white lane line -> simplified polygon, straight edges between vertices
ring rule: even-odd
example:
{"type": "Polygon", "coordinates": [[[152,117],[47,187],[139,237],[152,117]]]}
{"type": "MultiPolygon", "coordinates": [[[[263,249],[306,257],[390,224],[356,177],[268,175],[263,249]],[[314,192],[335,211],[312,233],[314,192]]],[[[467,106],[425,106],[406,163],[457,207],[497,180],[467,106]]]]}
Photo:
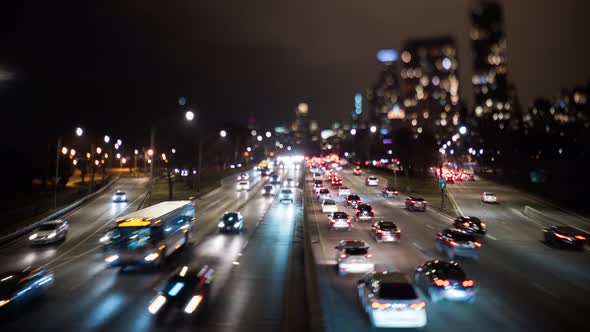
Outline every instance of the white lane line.
{"type": "Polygon", "coordinates": [[[448,189],[447,191],[447,195],[451,201],[451,202],[455,208],[459,215],[464,215],[461,209],[458,204],[457,204],[450,191],[448,189]]]}
{"type": "Polygon", "coordinates": [[[427,227],[431,229],[435,229],[434,228],[432,225],[428,224],[426,224],[427,227]]]}
{"type": "Polygon", "coordinates": [[[491,240],[496,240],[498,239],[493,236],[488,234],[487,237],[488,238],[493,239],[491,240]]]}
{"type": "Polygon", "coordinates": [[[401,212],[407,215],[408,215],[410,214],[406,211],[402,209],[401,208],[401,212]]]}
{"type": "Polygon", "coordinates": [[[538,283],[533,283],[532,285],[536,288],[558,299],[560,298],[560,297],[552,292],[549,291],[549,290],[538,283]]]}
{"type": "Polygon", "coordinates": [[[425,250],[416,242],[411,243],[417,248],[422,251],[423,250],[425,250]]]}

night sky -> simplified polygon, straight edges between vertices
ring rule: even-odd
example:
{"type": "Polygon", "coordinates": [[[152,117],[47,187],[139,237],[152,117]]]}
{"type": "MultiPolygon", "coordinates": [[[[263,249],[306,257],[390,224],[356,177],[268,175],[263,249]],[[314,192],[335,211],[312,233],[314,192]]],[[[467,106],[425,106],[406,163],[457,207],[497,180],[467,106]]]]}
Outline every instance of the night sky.
{"type": "MultiPolygon", "coordinates": [[[[47,144],[47,140],[80,124],[96,133],[106,131],[145,144],[147,139],[146,127],[150,123],[175,116],[178,96],[185,96],[204,113],[207,124],[216,125],[228,119],[244,125],[248,116],[254,116],[262,125],[275,125],[292,120],[294,106],[301,101],[309,101],[312,116],[326,126],[331,119],[346,120],[353,106],[353,94],[369,86],[377,76],[376,51],[381,48],[399,48],[406,38],[448,35],[455,37],[459,50],[462,97],[470,102],[471,57],[469,39],[468,0],[430,1],[375,0],[221,1],[142,1],[37,1],[0,8],[0,106],[3,115],[14,117],[11,121],[3,121],[2,141],[12,147],[21,143],[15,137],[39,144],[47,144]],[[33,137],[22,132],[34,132],[33,137]]],[[[584,0],[520,0],[504,1],[509,51],[510,78],[516,84],[524,107],[536,96],[552,96],[561,88],[587,82],[590,77],[590,45],[587,41],[589,2],[584,0]]]]}

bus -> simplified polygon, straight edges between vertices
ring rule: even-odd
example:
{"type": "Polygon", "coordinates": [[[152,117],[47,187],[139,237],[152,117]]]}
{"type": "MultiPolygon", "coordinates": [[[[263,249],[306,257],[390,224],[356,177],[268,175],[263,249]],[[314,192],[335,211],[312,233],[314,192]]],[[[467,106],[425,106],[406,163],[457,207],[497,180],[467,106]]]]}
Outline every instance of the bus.
{"type": "Polygon", "coordinates": [[[195,219],[195,211],[194,202],[187,200],[181,201],[166,201],[126,215],[116,219],[110,234],[109,244],[105,251],[105,262],[111,266],[120,266],[122,269],[129,265],[146,265],[159,266],[169,256],[177,250],[187,244],[190,238],[190,231],[195,219]]]}

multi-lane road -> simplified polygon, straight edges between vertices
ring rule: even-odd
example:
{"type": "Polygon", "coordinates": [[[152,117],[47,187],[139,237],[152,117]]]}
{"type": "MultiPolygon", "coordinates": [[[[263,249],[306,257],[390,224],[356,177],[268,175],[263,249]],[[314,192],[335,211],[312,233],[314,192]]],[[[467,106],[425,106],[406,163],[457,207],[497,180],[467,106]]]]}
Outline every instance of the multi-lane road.
{"type": "MultiPolygon", "coordinates": [[[[42,330],[69,331],[186,331],[197,329],[208,331],[258,331],[283,329],[285,322],[284,311],[290,304],[286,303],[284,294],[290,279],[287,272],[292,261],[293,234],[303,215],[300,190],[296,188],[296,203],[283,205],[274,197],[263,197],[260,190],[267,181],[251,172],[251,188],[247,191],[237,192],[234,177],[226,179],[220,187],[197,201],[197,215],[192,232],[192,243],[168,260],[161,269],[127,269],[123,271],[105,266],[99,243],[99,239],[108,223],[119,215],[135,210],[145,187],[145,180],[133,179],[122,179],[102,196],[67,216],[72,227],[64,244],[31,248],[25,236],[0,246],[0,263],[3,271],[42,266],[54,272],[55,284],[44,298],[0,323],[1,331],[38,331],[42,330]],[[157,323],[147,310],[147,306],[155,294],[154,288],[180,266],[208,264],[215,269],[215,278],[208,307],[197,321],[172,320],[157,323]],[[244,215],[244,230],[242,234],[217,234],[217,225],[224,212],[238,210],[244,215]],[[127,191],[130,203],[111,203],[112,193],[118,189],[127,191]]],[[[300,172],[291,169],[278,172],[283,177],[292,176],[299,184],[300,172]]]]}
{"type": "MultiPolygon", "coordinates": [[[[590,313],[590,253],[559,250],[547,247],[541,242],[542,234],[540,225],[513,211],[523,204],[520,194],[505,194],[509,189],[499,186],[486,189],[490,182],[477,182],[460,184],[461,188],[450,190],[462,193],[454,196],[458,206],[467,215],[479,216],[486,221],[490,235],[483,245],[479,260],[459,260],[463,268],[475,281],[479,291],[477,300],[473,304],[465,303],[427,302],[428,323],[425,330],[432,331],[560,331],[587,328],[586,314],[590,313]],[[478,198],[483,190],[495,191],[502,203],[497,205],[483,205],[478,198]]],[[[363,201],[372,205],[378,219],[394,221],[401,229],[401,243],[376,243],[369,235],[369,223],[354,223],[352,231],[348,232],[329,231],[327,215],[321,213],[320,203],[314,201],[314,195],[310,184],[305,188],[306,202],[306,216],[310,223],[312,244],[319,271],[321,298],[327,331],[365,331],[371,328],[369,321],[359,305],[356,295],[356,283],[358,275],[339,276],[336,270],[334,246],[342,239],[360,239],[369,242],[377,269],[395,269],[412,276],[416,267],[427,260],[446,258],[435,249],[434,242],[437,232],[450,225],[452,219],[433,211],[421,212],[410,212],[404,208],[403,199],[381,197],[380,188],[364,186],[364,177],[356,177],[349,171],[343,171],[344,184],[360,195],[363,201]]],[[[340,209],[352,215],[352,210],[343,206],[343,198],[336,198],[340,209]]]]}

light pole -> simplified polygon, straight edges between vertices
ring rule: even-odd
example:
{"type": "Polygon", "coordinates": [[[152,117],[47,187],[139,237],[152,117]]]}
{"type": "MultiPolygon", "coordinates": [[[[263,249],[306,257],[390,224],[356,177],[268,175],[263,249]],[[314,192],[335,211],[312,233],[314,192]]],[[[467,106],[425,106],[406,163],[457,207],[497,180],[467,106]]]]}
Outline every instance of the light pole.
{"type": "Polygon", "coordinates": [[[54,183],[54,191],[53,208],[56,209],[57,207],[57,190],[59,175],[59,166],[61,149],[62,139],[60,136],[57,141],[56,158],[55,176],[54,183]]]}
{"type": "MultiPolygon", "coordinates": [[[[201,180],[202,164],[202,153],[203,141],[201,133],[198,129],[198,121],[195,126],[197,127],[198,145],[197,177],[195,177],[193,173],[193,188],[196,186],[195,181],[196,179],[198,182],[197,192],[200,191],[201,180]]],[[[195,112],[191,110],[187,110],[185,113],[185,118],[187,121],[192,123],[195,118],[196,116],[195,112]]],[[[220,135],[227,135],[227,132],[221,130],[220,135]]]]}

